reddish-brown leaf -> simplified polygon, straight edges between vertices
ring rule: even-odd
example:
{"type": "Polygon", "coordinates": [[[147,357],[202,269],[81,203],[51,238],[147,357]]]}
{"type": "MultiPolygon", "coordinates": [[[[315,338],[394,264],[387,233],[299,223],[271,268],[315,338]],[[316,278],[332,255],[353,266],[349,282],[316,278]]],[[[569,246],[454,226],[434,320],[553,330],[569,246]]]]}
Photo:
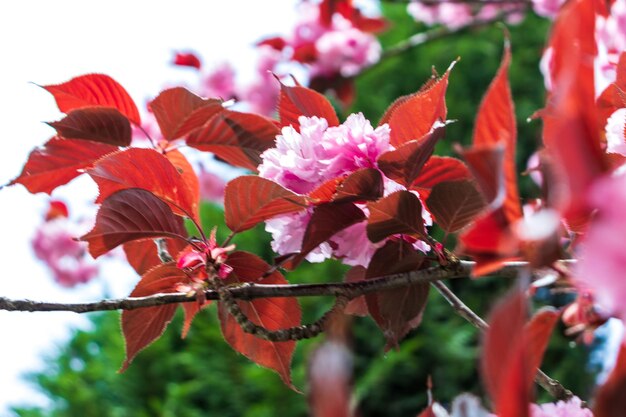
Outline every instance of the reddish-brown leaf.
{"type": "Polygon", "coordinates": [[[435,218],[435,222],[447,232],[452,233],[461,229],[470,223],[485,207],[485,202],[482,196],[471,181],[467,180],[461,180],[459,181],[449,181],[436,184],[433,188],[426,202],[428,209],[435,218]]]}
{"type": "Polygon", "coordinates": [[[337,185],[335,194],[332,200],[337,203],[344,202],[369,201],[376,200],[383,196],[383,180],[382,176],[378,170],[371,168],[364,168],[356,171],[349,175],[341,183],[337,185]]]}
{"type": "Polygon", "coordinates": [[[368,220],[367,231],[367,235],[370,240],[375,243],[395,234],[406,234],[424,238],[427,236],[422,215],[422,206],[418,198],[413,193],[406,191],[398,191],[378,201],[367,204],[370,214],[368,220]]]}
{"type": "Polygon", "coordinates": [[[148,106],[154,114],[164,138],[168,140],[172,140],[183,137],[195,129],[200,127],[206,123],[211,117],[224,110],[221,100],[212,98],[208,99],[204,99],[196,95],[182,87],[176,87],[162,91],[148,106]]]}
{"type": "MultiPolygon", "coordinates": [[[[295,346],[295,341],[279,342],[266,341],[244,332],[234,318],[230,315],[225,307],[220,302],[219,307],[219,316],[223,335],[227,342],[238,352],[244,355],[256,363],[273,370],[279,374],[284,383],[293,389],[290,372],[290,365],[295,346]]],[[[301,317],[301,310],[296,298],[266,298],[248,302],[238,301],[240,308],[253,323],[263,326],[270,330],[277,330],[300,325],[301,317]]],[[[285,278],[277,271],[264,278],[263,276],[271,266],[255,255],[244,252],[235,252],[229,255],[227,263],[234,269],[226,282],[230,284],[237,283],[287,284],[285,278]]]]}
{"type": "Polygon", "coordinates": [[[343,177],[338,177],[326,181],[319,186],[308,194],[310,201],[314,204],[319,204],[326,203],[332,201],[334,197],[338,186],[346,179],[343,177]]]}
{"type": "Polygon", "coordinates": [[[339,125],[339,120],[332,105],[325,96],[311,89],[298,85],[290,87],[281,83],[281,88],[278,109],[281,126],[292,126],[299,131],[299,126],[298,117],[303,116],[309,117],[314,116],[325,118],[329,126],[335,126],[339,125]]]}
{"type": "Polygon", "coordinates": [[[164,155],[168,159],[181,175],[184,183],[188,190],[189,195],[193,196],[194,201],[198,201],[200,197],[200,186],[198,177],[193,167],[185,156],[178,150],[171,150],[164,155]]]}
{"type": "MultiPolygon", "coordinates": [[[[131,241],[122,245],[128,262],[139,275],[143,275],[154,267],[162,263],[157,253],[157,247],[153,239],[131,241]]],[[[179,239],[165,238],[166,246],[170,255],[175,259],[177,254],[187,246],[187,243],[179,239]]]]}
{"type": "Polygon", "coordinates": [[[44,192],[49,194],[57,187],[65,184],[82,173],[83,169],[90,167],[94,162],[103,156],[118,150],[115,146],[86,141],[65,140],[58,138],[52,138],[41,148],[37,148],[32,151],[20,175],[8,184],[21,183],[32,193],[44,192]]]}
{"type": "Polygon", "coordinates": [[[555,327],[561,315],[559,311],[551,307],[546,307],[537,312],[525,326],[524,331],[524,345],[527,373],[527,384],[532,385],[537,370],[540,366],[549,341],[555,327]]]}
{"type": "MultiPolygon", "coordinates": [[[[462,151],[462,155],[478,184],[483,195],[492,208],[498,208],[503,205],[506,193],[503,166],[504,168],[505,148],[501,142],[496,144],[470,148],[462,151]]],[[[506,222],[510,222],[508,218],[506,222]]]]}
{"type": "Polygon", "coordinates": [[[379,124],[388,123],[391,129],[390,136],[390,142],[393,146],[397,147],[409,141],[421,138],[430,132],[436,121],[445,121],[447,112],[445,101],[445,95],[450,71],[454,65],[454,62],[441,78],[429,83],[417,93],[399,98],[387,109],[379,124]]]}
{"type": "Polygon", "coordinates": [[[626,409],[626,344],[622,343],[615,366],[608,379],[599,389],[595,397],[595,405],[593,411],[593,417],[623,417],[626,409]]]}
{"type": "Polygon", "coordinates": [[[429,193],[433,186],[440,182],[470,179],[472,176],[468,168],[461,160],[451,157],[432,156],[425,164],[421,170],[419,175],[409,189],[418,191],[423,201],[428,198],[429,193]]]}
{"type": "Polygon", "coordinates": [[[123,87],[109,76],[101,74],[88,74],[71,79],[63,84],[41,86],[53,95],[60,111],[66,113],[72,110],[85,107],[98,106],[112,107],[116,109],[125,116],[132,122],[138,125],[140,124],[140,116],[137,107],[132,99],[123,87]]]}
{"type": "Polygon", "coordinates": [[[499,143],[504,145],[504,157],[503,166],[505,190],[504,211],[508,221],[512,222],[522,217],[520,200],[517,183],[517,173],[515,159],[516,136],[517,136],[514,107],[508,77],[508,71],[511,59],[508,39],[505,43],[504,53],[500,67],[496,75],[488,89],[479,108],[475,128],[473,141],[474,147],[492,146],[499,143]]]}
{"type": "MultiPolygon", "coordinates": [[[[164,305],[123,311],[121,320],[122,332],[124,336],[126,349],[126,357],[120,371],[125,371],[136,355],[142,350],[162,335],[175,313],[177,304],[164,305]]],[[[172,263],[160,265],[152,269],[144,275],[129,296],[134,297],[141,297],[161,293],[175,292],[175,287],[177,283],[188,281],[186,274],[172,263]]]]}
{"type": "Polygon", "coordinates": [[[79,239],[88,242],[91,255],[95,258],[111,250],[121,244],[134,240],[149,238],[164,237],[186,239],[186,231],[181,218],[175,215],[167,204],[148,191],[137,188],[132,188],[118,191],[107,198],[102,204],[97,214],[94,228],[87,234],[79,239]]]}
{"type": "Polygon", "coordinates": [[[128,119],[117,110],[109,107],[86,107],[70,111],[66,117],[59,121],[47,123],[52,127],[57,130],[58,135],[66,139],[75,139],[88,140],[101,143],[118,146],[129,146],[131,141],[131,128],[128,119]]]}
{"type": "Polygon", "coordinates": [[[379,167],[385,174],[389,178],[407,187],[412,184],[419,175],[425,164],[432,155],[436,144],[443,136],[445,130],[442,125],[418,140],[412,140],[402,144],[397,149],[383,153],[378,159],[377,163],[379,167]]]}
{"type": "MultiPolygon", "coordinates": [[[[369,313],[364,295],[362,295],[352,299],[345,308],[344,313],[359,316],[367,316],[369,313]]],[[[346,274],[344,278],[344,282],[350,283],[351,282],[357,282],[366,279],[366,268],[360,265],[357,265],[350,269],[346,274]]]]}
{"type": "Polygon", "coordinates": [[[492,310],[489,321],[489,328],[484,336],[482,358],[481,362],[483,381],[494,404],[495,411],[499,417],[529,417],[529,404],[532,398],[531,390],[532,386],[528,381],[527,375],[529,371],[525,360],[524,339],[524,326],[526,318],[526,298],[519,290],[499,302],[492,310]]]}
{"type": "Polygon", "coordinates": [[[274,182],[257,176],[241,176],[231,181],[226,185],[224,199],[226,224],[233,232],[240,232],[251,228],[260,222],[279,215],[300,211],[307,207],[307,197],[296,194],[274,182]]]}
{"type": "Polygon", "coordinates": [[[197,221],[198,215],[199,196],[194,185],[187,182],[185,177],[169,159],[153,149],[131,148],[110,155],[98,161],[87,172],[98,185],[100,194],[95,202],[99,203],[116,191],[128,188],[139,188],[147,190],[169,204],[173,211],[177,214],[189,217],[197,221]]]}
{"type": "Polygon", "coordinates": [[[275,146],[275,139],[279,131],[278,127],[269,119],[255,114],[236,112],[228,110],[223,110],[212,118],[201,128],[193,132],[187,139],[187,144],[202,151],[212,152],[230,164],[248,169],[255,172],[261,161],[260,155],[266,150],[275,146]]]}
{"type": "MultiPolygon", "coordinates": [[[[419,325],[427,301],[430,285],[421,283],[404,288],[381,291],[365,295],[368,310],[384,334],[387,340],[386,349],[396,347],[398,343],[411,330],[419,325]]],[[[424,255],[413,248],[406,242],[400,240],[388,242],[374,254],[367,269],[366,278],[369,279],[390,274],[406,272],[419,269],[424,260],[424,255]]]]}

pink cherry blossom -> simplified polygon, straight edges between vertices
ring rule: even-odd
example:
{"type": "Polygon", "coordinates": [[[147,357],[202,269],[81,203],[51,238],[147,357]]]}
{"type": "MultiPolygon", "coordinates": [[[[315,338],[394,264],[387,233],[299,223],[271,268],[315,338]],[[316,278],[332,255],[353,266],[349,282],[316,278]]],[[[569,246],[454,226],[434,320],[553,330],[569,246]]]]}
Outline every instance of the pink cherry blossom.
{"type": "Polygon", "coordinates": [[[198,177],[200,188],[200,197],[202,200],[216,202],[221,204],[223,202],[225,186],[225,182],[224,179],[212,172],[208,171],[203,167],[201,166],[198,173],[198,177]]]}
{"type": "Polygon", "coordinates": [[[270,116],[276,112],[279,89],[279,83],[274,77],[273,73],[277,72],[277,67],[283,58],[282,53],[266,45],[263,45],[258,48],[258,61],[256,67],[256,77],[252,82],[243,86],[238,89],[238,95],[251,112],[263,115],[270,116]]]}
{"type": "Polygon", "coordinates": [[[626,108],[622,108],[617,110],[611,115],[607,121],[606,128],[607,152],[612,153],[617,153],[626,156],[626,138],[624,132],[626,125],[626,108]]]}
{"type": "Polygon", "coordinates": [[[227,100],[235,96],[235,72],[232,66],[229,63],[225,62],[216,66],[207,74],[202,78],[201,95],[206,97],[219,98],[227,100]]]}
{"type": "Polygon", "coordinates": [[[547,403],[539,405],[535,404],[531,404],[531,417],[593,417],[593,414],[590,409],[582,407],[581,399],[577,397],[573,397],[567,401],[559,401],[556,403],[547,403]]]}
{"type": "Polygon", "coordinates": [[[313,77],[319,76],[326,77],[338,74],[344,77],[349,77],[357,75],[362,69],[375,63],[380,59],[381,47],[375,36],[366,33],[352,27],[346,29],[329,31],[323,34],[315,43],[315,47],[317,51],[317,59],[313,65],[311,71],[313,77]]]}
{"type": "Polygon", "coordinates": [[[411,1],[407,7],[407,12],[417,21],[422,22],[429,26],[437,24],[441,24],[452,29],[460,28],[470,23],[473,19],[472,10],[469,5],[461,3],[443,3],[439,5],[425,5],[417,1],[411,1]]]}
{"type": "Polygon", "coordinates": [[[556,17],[561,6],[566,0],[532,0],[533,11],[538,15],[552,19],[556,17]]]}

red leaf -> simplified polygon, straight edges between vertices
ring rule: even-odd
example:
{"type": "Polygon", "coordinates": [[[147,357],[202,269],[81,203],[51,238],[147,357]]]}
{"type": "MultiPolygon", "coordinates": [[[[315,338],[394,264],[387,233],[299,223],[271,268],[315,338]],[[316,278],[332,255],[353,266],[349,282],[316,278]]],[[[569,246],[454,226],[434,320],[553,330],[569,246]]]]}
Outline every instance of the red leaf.
{"type": "Polygon", "coordinates": [[[600,388],[597,392],[595,400],[595,406],[593,410],[593,416],[598,417],[623,417],[626,406],[626,371],[626,344],[622,342],[615,367],[604,384],[600,388]]]}
{"type": "Polygon", "coordinates": [[[367,231],[367,235],[370,240],[375,243],[395,234],[407,234],[423,238],[427,237],[422,216],[422,207],[418,197],[407,191],[398,191],[376,202],[367,204],[370,214],[368,220],[367,231]]]}
{"type": "Polygon", "coordinates": [[[338,177],[326,181],[319,186],[308,194],[309,199],[312,203],[317,204],[326,203],[332,201],[339,185],[342,184],[346,177],[338,177]]]}
{"type": "Polygon", "coordinates": [[[332,200],[337,203],[342,202],[358,202],[376,200],[383,196],[383,180],[382,176],[378,170],[371,168],[364,168],[356,171],[347,176],[341,183],[337,185],[335,194],[332,200]]]}
{"type": "Polygon", "coordinates": [[[242,176],[235,179],[226,184],[224,200],[226,225],[234,232],[240,232],[251,228],[263,221],[279,215],[300,211],[307,207],[307,197],[296,194],[274,182],[257,176],[242,176]]]}
{"type": "Polygon", "coordinates": [[[315,207],[307,226],[303,239],[301,250],[297,257],[292,261],[290,269],[292,269],[313,250],[340,231],[349,227],[366,219],[365,215],[361,209],[351,203],[342,203],[340,204],[326,204],[315,207]]]}
{"type": "Polygon", "coordinates": [[[224,110],[215,116],[201,128],[192,133],[187,139],[187,144],[202,151],[212,152],[230,164],[256,171],[258,166],[261,162],[261,153],[266,150],[275,146],[275,139],[279,132],[278,128],[271,120],[258,115],[224,110]]]}
{"type": "Polygon", "coordinates": [[[52,127],[57,130],[58,135],[66,139],[75,139],[88,140],[101,143],[118,146],[129,146],[131,142],[131,128],[128,119],[117,110],[113,108],[105,107],[86,107],[70,111],[66,117],[60,121],[47,123],[52,127]]]}
{"type": "MultiPolygon", "coordinates": [[[[462,154],[479,186],[485,199],[493,209],[502,207],[505,201],[505,197],[506,193],[503,168],[505,157],[505,148],[502,143],[494,144],[462,150],[462,154]]],[[[509,223],[514,220],[507,218],[505,222],[509,223]]]]}
{"type": "Polygon", "coordinates": [[[537,370],[540,366],[551,335],[561,315],[559,311],[551,307],[546,307],[537,312],[525,326],[524,331],[524,338],[526,361],[528,384],[532,385],[537,370]]]}
{"type": "MultiPolygon", "coordinates": [[[[160,337],[175,314],[177,304],[164,305],[123,311],[121,322],[126,348],[126,358],[120,370],[121,373],[126,370],[136,355],[142,350],[160,337]]],[[[188,281],[186,274],[172,263],[159,265],[144,275],[129,296],[134,297],[141,297],[161,293],[175,292],[176,283],[188,281]]]]}
{"type": "Polygon", "coordinates": [[[181,217],[175,216],[167,204],[148,191],[136,188],[132,188],[119,191],[108,197],[103,203],[97,214],[95,228],[79,239],[89,243],[89,252],[95,258],[111,250],[121,244],[134,240],[159,237],[166,237],[186,239],[186,231],[181,217]]]}
{"type": "Polygon", "coordinates": [[[500,417],[529,417],[529,404],[532,398],[531,390],[532,386],[527,377],[529,371],[525,363],[524,344],[524,325],[526,317],[526,301],[524,295],[520,292],[515,292],[499,302],[490,313],[489,328],[484,336],[482,358],[481,363],[484,383],[490,396],[494,403],[495,413],[500,417]]]}
{"type": "Polygon", "coordinates": [[[65,140],[58,138],[52,138],[41,148],[37,148],[32,151],[20,175],[8,184],[21,183],[32,193],[44,192],[49,194],[57,187],[65,184],[82,173],[83,169],[90,167],[94,162],[103,156],[118,150],[119,148],[109,145],[86,141],[65,140]]]}
{"type": "MultiPolygon", "coordinates": [[[[367,316],[369,313],[366,302],[365,297],[362,295],[352,299],[345,308],[344,313],[347,314],[359,316],[367,316]]],[[[348,283],[361,281],[365,279],[367,270],[362,266],[358,265],[351,268],[346,274],[344,278],[344,282],[348,283]]]]}
{"type": "Polygon", "coordinates": [[[461,229],[470,223],[485,207],[485,202],[482,196],[470,180],[466,180],[437,183],[433,188],[426,202],[429,211],[434,215],[436,223],[448,233],[452,233],[461,229]]]}
{"type": "Polygon", "coordinates": [[[505,148],[503,166],[506,195],[504,202],[504,212],[508,221],[512,222],[522,217],[520,198],[517,185],[517,173],[515,159],[516,136],[517,136],[514,107],[508,77],[508,73],[511,57],[508,39],[505,43],[504,53],[500,67],[485,95],[479,109],[476,121],[473,143],[475,147],[492,146],[499,143],[503,143],[505,148]]]}
{"type": "MultiPolygon", "coordinates": [[[[398,342],[405,337],[408,332],[419,325],[427,301],[430,284],[419,283],[405,288],[381,291],[365,295],[368,309],[373,318],[384,333],[387,340],[386,349],[397,346],[398,342]]],[[[419,269],[424,260],[424,254],[415,251],[410,244],[401,240],[388,242],[374,254],[367,269],[366,278],[370,279],[390,274],[406,272],[419,269]]]]}
{"type": "Polygon", "coordinates": [[[383,153],[377,161],[379,167],[387,177],[407,187],[412,184],[419,175],[425,164],[432,155],[435,146],[438,140],[442,138],[445,130],[442,125],[418,140],[412,140],[401,145],[397,149],[383,153]]]}
{"type": "Polygon", "coordinates": [[[185,136],[193,130],[202,126],[212,117],[223,110],[222,101],[218,99],[204,99],[194,94],[182,87],[176,87],[161,92],[148,106],[154,114],[164,137],[168,140],[173,140],[185,136]]]}
{"type": "Polygon", "coordinates": [[[200,60],[196,54],[189,52],[184,53],[182,52],[176,52],[173,62],[174,65],[192,67],[198,70],[200,69],[202,65],[200,60]]]}
{"type": "Polygon", "coordinates": [[[197,202],[200,197],[200,186],[198,177],[193,167],[185,156],[178,150],[170,150],[164,155],[172,164],[180,174],[187,189],[190,196],[193,196],[193,201],[197,202]]]}
{"type": "MultiPolygon", "coordinates": [[[[291,382],[290,365],[295,346],[295,341],[279,342],[266,341],[244,332],[236,321],[223,305],[219,302],[219,314],[222,332],[227,342],[238,352],[260,365],[274,370],[290,388],[295,389],[291,382]]],[[[301,310],[296,298],[270,298],[268,299],[258,299],[249,302],[238,301],[239,306],[249,319],[257,325],[262,325],[271,330],[277,330],[300,325],[301,315],[301,310]]],[[[269,265],[255,255],[244,252],[234,252],[228,256],[228,264],[234,269],[227,280],[228,284],[249,282],[267,284],[287,284],[285,278],[277,271],[266,277],[262,278],[265,273],[270,269],[269,265]]]]}
{"type": "Polygon", "coordinates": [[[74,78],[67,82],[61,84],[41,86],[53,95],[60,111],[64,113],[68,113],[72,110],[85,107],[98,106],[112,107],[116,109],[135,124],[140,125],[140,116],[137,108],[132,99],[123,87],[109,76],[101,74],[88,74],[74,78]]]}
{"type": "Polygon", "coordinates": [[[455,158],[449,157],[432,156],[425,164],[421,170],[419,175],[414,181],[410,188],[419,192],[420,197],[424,200],[427,198],[433,186],[440,182],[470,179],[472,176],[467,167],[461,160],[455,158]]]}
{"type": "Polygon", "coordinates": [[[449,74],[454,65],[454,62],[441,78],[433,82],[429,82],[426,87],[421,89],[417,93],[399,98],[387,109],[379,124],[388,123],[391,129],[390,136],[390,142],[393,146],[397,147],[409,141],[421,138],[430,132],[435,122],[446,120],[447,108],[445,102],[445,94],[447,87],[449,74]]]}
{"type": "MultiPolygon", "coordinates": [[[[153,239],[146,239],[127,242],[123,246],[126,257],[129,263],[139,275],[143,275],[154,267],[162,263],[157,254],[157,247],[153,239]]],[[[177,254],[187,246],[187,243],[178,239],[165,238],[168,253],[175,259],[177,254]]]]}
{"type": "Polygon", "coordinates": [[[284,38],[280,37],[273,37],[271,38],[263,39],[256,44],[256,46],[262,46],[266,45],[278,51],[282,51],[287,45],[287,43],[284,38]]]}
{"type": "Polygon", "coordinates": [[[299,131],[299,127],[298,116],[305,116],[309,117],[314,116],[323,118],[327,121],[329,126],[336,126],[340,124],[334,109],[329,101],[321,94],[311,89],[297,85],[292,87],[286,86],[281,83],[281,89],[279,99],[279,115],[281,126],[292,126],[299,131]]]}
{"type": "Polygon", "coordinates": [[[193,184],[187,183],[186,178],[168,159],[160,153],[152,149],[132,148],[109,155],[98,161],[87,172],[98,185],[100,193],[95,203],[99,203],[116,191],[129,188],[140,188],[149,191],[170,205],[174,213],[198,220],[198,212],[199,196],[193,184]]]}

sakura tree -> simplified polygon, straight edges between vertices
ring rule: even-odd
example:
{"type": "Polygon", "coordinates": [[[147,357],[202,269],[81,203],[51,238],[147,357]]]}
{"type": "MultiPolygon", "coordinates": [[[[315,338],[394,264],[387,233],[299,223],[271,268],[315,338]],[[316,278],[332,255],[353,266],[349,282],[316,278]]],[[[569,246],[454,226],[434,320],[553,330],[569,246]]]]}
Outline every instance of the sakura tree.
{"type": "Polygon", "coordinates": [[[88,175],[98,186],[96,225],[73,241],[62,225],[68,214],[61,202],[51,204],[36,254],[50,264],[60,284],[69,286],[89,279],[97,267],[85,254],[97,259],[121,246],[129,263],[141,277],[128,299],[62,304],[0,298],[3,310],[88,312],[121,309],[121,325],[126,344],[124,371],[138,354],[163,334],[179,306],[185,311],[184,338],[198,312],[215,304],[225,342],[250,360],[277,373],[288,388],[295,389],[289,368],[297,341],[326,335],[311,360],[308,391],[314,416],[356,416],[350,405],[349,349],[346,341],[347,315],[370,316],[384,334],[388,349],[396,347],[421,322],[431,286],[453,306],[450,310],[484,332],[480,362],[483,383],[491,402],[487,408],[475,397],[461,392],[448,411],[432,399],[421,416],[488,416],[514,417],[537,416],[623,416],[625,408],[626,350],[623,343],[614,371],[593,397],[582,399],[539,369],[550,336],[560,320],[586,340],[610,317],[625,319],[623,274],[626,258],[621,241],[626,134],[624,1],[571,0],[565,3],[532,1],[537,13],[554,19],[542,62],[547,92],[546,105],[533,116],[543,122],[543,140],[528,170],[542,187],[542,198],[521,201],[516,163],[517,129],[508,72],[514,55],[505,29],[501,63],[477,111],[471,147],[456,146],[457,156],[434,155],[453,119],[446,107],[446,89],[454,80],[456,60],[412,94],[398,98],[375,123],[358,112],[341,119],[325,92],[330,92],[338,109],[347,108],[355,97],[354,79],[385,58],[462,28],[505,20],[512,24],[522,18],[526,5],[516,0],[468,2],[409,2],[408,13],[429,25],[446,25],[414,36],[393,50],[382,50],[375,35],[394,22],[366,15],[349,1],[304,2],[305,13],[290,36],[267,38],[258,43],[260,73],[250,86],[238,86],[233,68],[225,64],[205,74],[199,56],[179,52],[174,63],[198,69],[202,92],[198,95],[184,87],[167,88],[149,103],[149,115],[143,115],[123,86],[104,74],[86,74],[56,85],[43,86],[66,117],[50,123],[57,135],[31,153],[21,174],[9,184],[21,184],[32,193],[48,193],[80,175],[88,175]],[[463,303],[443,281],[470,276],[477,279],[508,279],[511,287],[485,321],[463,303]],[[283,274],[304,262],[319,263],[334,257],[352,268],[333,283],[289,283],[283,274]],[[209,153],[247,172],[224,184],[186,159],[186,147],[209,153]],[[231,235],[219,241],[214,228],[203,229],[198,203],[201,195],[220,195],[223,186],[224,219],[231,235]],[[260,224],[271,234],[275,259],[272,264],[232,243],[237,235],[260,224]],[[565,309],[531,309],[530,297],[538,287],[556,283],[579,297],[565,309]],[[303,323],[299,297],[333,296],[334,306],[312,323],[303,323]],[[534,404],[534,382],[553,396],[555,404],[534,404]],[[295,65],[302,70],[303,80],[289,76],[295,65]],[[66,269],[65,255],[73,259],[73,268],[66,269]]]}

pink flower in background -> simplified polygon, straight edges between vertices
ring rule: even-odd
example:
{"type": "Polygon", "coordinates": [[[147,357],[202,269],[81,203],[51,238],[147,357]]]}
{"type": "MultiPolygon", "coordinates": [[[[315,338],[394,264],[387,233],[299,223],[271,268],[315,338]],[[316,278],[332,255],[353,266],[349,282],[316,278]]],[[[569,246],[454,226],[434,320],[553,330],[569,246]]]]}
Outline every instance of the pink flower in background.
{"type": "Polygon", "coordinates": [[[200,167],[198,174],[199,185],[200,187],[200,197],[202,200],[215,202],[221,204],[223,203],[225,186],[225,182],[224,179],[214,173],[207,171],[204,167],[200,167]]]}
{"type": "Polygon", "coordinates": [[[607,152],[612,153],[617,153],[626,156],[626,138],[624,133],[626,125],[626,108],[622,108],[617,110],[611,115],[607,121],[606,128],[607,152]]]}
{"type": "Polygon", "coordinates": [[[616,77],[616,70],[620,53],[626,49],[626,0],[616,0],[611,7],[608,16],[597,16],[596,21],[596,37],[598,48],[598,55],[595,62],[595,75],[596,95],[598,95],[611,83],[615,81],[616,77]]]}
{"type": "Polygon", "coordinates": [[[582,407],[581,399],[577,397],[573,397],[567,401],[559,401],[556,403],[547,403],[539,405],[535,404],[531,404],[531,417],[593,417],[593,414],[590,409],[582,407]]]}
{"type": "Polygon", "coordinates": [[[215,98],[219,98],[226,100],[233,98],[235,95],[235,72],[232,66],[228,62],[223,62],[215,67],[207,74],[202,78],[201,95],[205,97],[215,98]]]}
{"type": "MultiPolygon", "coordinates": [[[[390,128],[385,124],[374,129],[366,118],[361,113],[350,115],[342,125],[329,128],[325,119],[316,117],[299,117],[300,133],[291,127],[285,127],[276,139],[276,147],[266,151],[261,155],[263,162],[258,168],[260,176],[272,180],[293,191],[302,194],[309,193],[328,180],[348,175],[361,168],[377,168],[376,161],[381,154],[394,148],[389,143],[390,128]]],[[[346,264],[367,266],[374,252],[386,242],[373,243],[366,237],[366,222],[360,222],[338,233],[307,256],[307,261],[320,262],[332,256],[339,258],[346,264]]],[[[273,235],[272,248],[281,255],[300,251],[306,227],[311,216],[312,208],[305,212],[280,216],[266,221],[266,230],[273,235]]],[[[384,180],[384,194],[388,195],[396,191],[406,189],[401,185],[383,176],[384,180]]],[[[426,251],[430,248],[422,241],[411,241],[416,249],[426,251]]],[[[426,224],[433,224],[430,215],[424,210],[423,217],[426,224]]],[[[365,204],[357,204],[366,215],[370,215],[365,204]]]]}
{"type": "Polygon", "coordinates": [[[417,1],[411,1],[407,7],[407,11],[416,21],[424,23],[429,26],[441,24],[452,29],[460,28],[470,23],[473,19],[472,9],[469,5],[460,3],[443,3],[439,5],[425,5],[417,1]]]}
{"type": "Polygon", "coordinates": [[[276,111],[279,91],[279,84],[273,75],[276,71],[276,67],[281,61],[282,57],[282,53],[267,45],[263,45],[258,47],[258,60],[256,70],[256,77],[253,82],[238,89],[238,95],[243,102],[249,107],[249,111],[259,114],[269,116],[273,115],[276,111]]]}
{"type": "Polygon", "coordinates": [[[376,37],[352,27],[346,29],[329,31],[323,34],[315,43],[315,47],[317,51],[317,59],[312,65],[311,72],[313,77],[321,76],[326,77],[338,74],[344,77],[351,77],[357,75],[362,69],[375,63],[380,59],[381,51],[381,47],[376,37]]]}
{"type": "MultiPolygon", "coordinates": [[[[74,240],[75,236],[79,236],[84,232],[79,225],[71,221],[64,215],[46,216],[47,220],[37,229],[32,241],[32,246],[35,256],[44,262],[52,272],[54,280],[63,287],[73,287],[79,284],[88,282],[98,274],[98,267],[87,251],[87,243],[74,240]]],[[[56,202],[51,202],[51,209],[55,209],[56,202]]]]}
{"type": "Polygon", "coordinates": [[[547,18],[554,19],[558,13],[561,7],[565,2],[565,0],[532,0],[532,4],[534,12],[539,15],[547,18]]]}
{"type": "Polygon", "coordinates": [[[577,283],[582,289],[590,289],[603,310],[622,319],[626,319],[626,281],[623,274],[626,269],[626,249],[624,245],[624,236],[626,236],[626,187],[626,175],[619,175],[598,181],[594,186],[590,195],[590,204],[598,208],[598,212],[592,222],[579,249],[579,261],[574,275],[577,283]]]}

